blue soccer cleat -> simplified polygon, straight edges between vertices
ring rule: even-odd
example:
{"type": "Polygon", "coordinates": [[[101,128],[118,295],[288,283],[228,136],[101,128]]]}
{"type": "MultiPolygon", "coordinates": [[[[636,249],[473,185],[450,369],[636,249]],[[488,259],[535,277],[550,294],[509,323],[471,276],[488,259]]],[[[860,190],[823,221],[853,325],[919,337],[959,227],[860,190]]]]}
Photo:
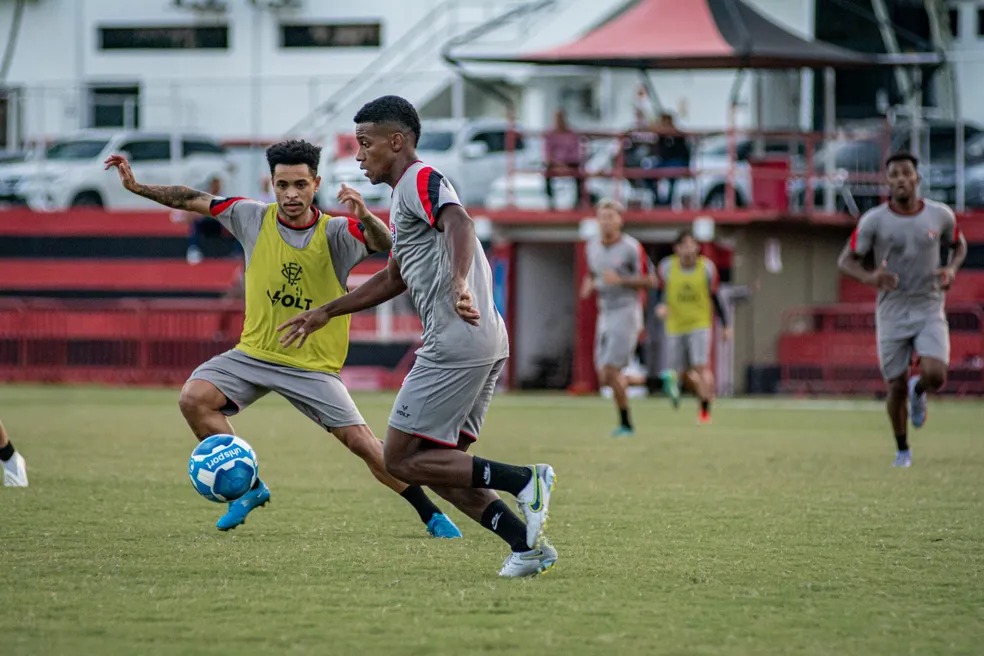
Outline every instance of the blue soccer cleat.
{"type": "Polygon", "coordinates": [[[632,437],[634,434],[634,429],[630,427],[620,425],[619,427],[612,431],[611,436],[616,438],[621,437],[632,437]]]}
{"type": "Polygon", "coordinates": [[[266,505],[270,499],[270,489],[260,480],[258,487],[252,489],[238,499],[228,504],[228,511],[216,522],[216,527],[222,531],[233,529],[245,522],[247,516],[253,509],[266,505]]]}
{"type": "Polygon", "coordinates": [[[905,450],[903,451],[898,451],[892,466],[898,468],[910,468],[912,463],[910,450],[905,450]]]}
{"type": "Polygon", "coordinates": [[[440,513],[434,513],[431,517],[426,526],[429,535],[436,538],[451,539],[458,539],[463,537],[460,530],[447,515],[440,513]]]}
{"type": "Polygon", "coordinates": [[[663,391],[665,395],[669,398],[674,408],[679,409],[681,393],[676,371],[672,370],[665,370],[660,375],[662,381],[663,391]]]}
{"type": "Polygon", "coordinates": [[[915,388],[920,379],[919,376],[912,376],[908,382],[909,412],[910,418],[912,423],[915,428],[921,428],[925,423],[927,415],[927,396],[925,392],[921,394],[917,393],[915,388]]]}

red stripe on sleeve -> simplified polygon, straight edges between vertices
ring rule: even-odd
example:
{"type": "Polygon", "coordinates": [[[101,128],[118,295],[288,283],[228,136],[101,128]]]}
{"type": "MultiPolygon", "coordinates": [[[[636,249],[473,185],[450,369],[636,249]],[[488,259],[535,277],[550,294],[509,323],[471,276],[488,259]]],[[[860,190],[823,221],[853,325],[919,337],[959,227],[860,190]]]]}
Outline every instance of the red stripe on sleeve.
{"type": "Polygon", "coordinates": [[[210,205],[210,213],[212,217],[216,217],[224,212],[237,202],[245,199],[242,197],[230,197],[232,198],[221,199],[217,199],[210,205]]]}
{"type": "Polygon", "coordinates": [[[647,275],[651,273],[649,269],[648,263],[648,259],[643,245],[640,243],[638,243],[639,249],[640,265],[639,269],[642,275],[647,275]]]}
{"type": "Polygon", "coordinates": [[[857,252],[858,228],[856,228],[852,233],[850,240],[850,250],[853,252],[857,252]]]}
{"type": "Polygon", "coordinates": [[[365,238],[359,221],[353,218],[348,218],[348,230],[351,235],[361,243],[365,244],[365,238]]]}
{"type": "Polygon", "coordinates": [[[433,171],[430,167],[424,166],[418,171],[416,181],[417,192],[430,225],[433,226],[436,220],[434,215],[428,187],[430,176],[433,171]]]}

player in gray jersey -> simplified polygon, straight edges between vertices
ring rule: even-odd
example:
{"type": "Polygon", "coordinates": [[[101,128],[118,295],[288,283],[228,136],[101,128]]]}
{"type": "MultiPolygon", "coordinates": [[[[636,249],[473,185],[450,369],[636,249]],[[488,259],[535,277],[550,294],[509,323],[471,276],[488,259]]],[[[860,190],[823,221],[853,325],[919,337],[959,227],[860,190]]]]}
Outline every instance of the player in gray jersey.
{"type": "Polygon", "coordinates": [[[388,266],[353,292],[281,324],[282,344],[302,347],[311,333],[322,328],[333,318],[375,306],[408,290],[423,325],[423,343],[396,399],[389,421],[384,453],[387,470],[399,479],[430,487],[510,545],[512,550],[499,573],[506,577],[534,576],[554,565],[558,554],[543,534],[555,475],[550,465],[515,466],[465,454],[478,436],[509,349],[503,320],[493,304],[491,272],[470,218],[445,177],[416,158],[415,146],[420,136],[420,120],[414,107],[402,97],[384,96],[364,105],[354,117],[359,148],[356,158],[371,183],[393,186],[390,220],[393,246],[388,266]],[[492,490],[506,491],[515,496],[526,521],[525,525],[492,490]]]}
{"type": "Polygon", "coordinates": [[[914,428],[922,427],[926,419],[926,392],[937,390],[944,384],[949,362],[949,333],[944,309],[945,291],[951,284],[967,253],[967,244],[958,227],[952,210],[943,204],[920,198],[918,190],[920,180],[917,158],[907,153],[897,153],[886,161],[890,200],[863,215],[839,259],[839,267],[842,272],[878,289],[876,320],[879,363],[888,388],[887,407],[897,445],[895,467],[911,467],[906,418],[911,417],[914,428]],[[906,380],[914,353],[919,359],[919,373],[906,380]],[[868,255],[873,255],[874,267],[871,271],[862,262],[868,255]],[[949,254],[947,265],[941,265],[941,248],[949,254]]]}
{"type": "Polygon", "coordinates": [[[620,422],[612,433],[613,437],[631,436],[634,431],[631,421],[626,381],[622,371],[628,365],[637,345],[639,334],[643,327],[640,291],[654,287],[656,282],[653,264],[638,241],[622,232],[622,206],[616,200],[604,199],[597,204],[598,235],[586,244],[587,273],[581,284],[581,298],[586,299],[594,292],[597,300],[597,316],[595,337],[594,360],[600,384],[611,387],[620,422]]]}

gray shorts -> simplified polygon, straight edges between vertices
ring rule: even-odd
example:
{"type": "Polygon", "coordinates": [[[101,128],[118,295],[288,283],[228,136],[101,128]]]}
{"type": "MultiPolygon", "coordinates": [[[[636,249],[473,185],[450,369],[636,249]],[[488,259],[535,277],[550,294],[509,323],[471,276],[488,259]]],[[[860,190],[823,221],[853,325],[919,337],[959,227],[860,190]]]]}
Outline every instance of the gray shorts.
{"type": "Polygon", "coordinates": [[[940,360],[949,365],[950,342],[948,324],[944,316],[933,316],[925,321],[913,324],[902,329],[896,324],[891,325],[890,335],[883,336],[880,327],[878,338],[878,354],[881,371],[885,380],[892,380],[905,376],[908,372],[914,355],[940,360]]]}
{"type": "Polygon", "coordinates": [[[681,372],[695,368],[707,366],[709,362],[711,339],[711,332],[708,327],[677,335],[666,334],[664,343],[666,350],[666,368],[681,372]]]}
{"type": "Polygon", "coordinates": [[[212,358],[193,371],[188,380],[204,380],[214,385],[232,404],[222,410],[224,415],[233,416],[271,391],[280,394],[305,415],[326,429],[366,424],[339,375],[325,372],[310,371],[262,361],[233,349],[212,358]]]}
{"type": "Polygon", "coordinates": [[[475,367],[451,369],[433,367],[417,361],[405,379],[395,401],[389,420],[390,426],[401,431],[438,444],[451,447],[457,446],[461,436],[472,441],[477,440],[495,390],[496,382],[507,360],[503,359],[490,364],[475,367]]]}
{"type": "Polygon", "coordinates": [[[640,313],[637,307],[632,309],[610,313],[599,314],[596,326],[594,350],[594,362],[596,370],[607,366],[622,369],[628,365],[637,348],[639,335],[641,328],[640,313]]]}

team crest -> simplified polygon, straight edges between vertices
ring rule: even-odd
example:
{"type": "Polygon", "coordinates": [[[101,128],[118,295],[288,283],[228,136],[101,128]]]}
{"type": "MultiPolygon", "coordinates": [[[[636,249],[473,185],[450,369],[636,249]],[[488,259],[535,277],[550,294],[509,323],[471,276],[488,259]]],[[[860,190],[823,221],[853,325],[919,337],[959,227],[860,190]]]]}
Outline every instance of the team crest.
{"type": "Polygon", "coordinates": [[[939,232],[934,230],[929,230],[927,234],[930,240],[935,241],[939,238],[939,232]]]}

